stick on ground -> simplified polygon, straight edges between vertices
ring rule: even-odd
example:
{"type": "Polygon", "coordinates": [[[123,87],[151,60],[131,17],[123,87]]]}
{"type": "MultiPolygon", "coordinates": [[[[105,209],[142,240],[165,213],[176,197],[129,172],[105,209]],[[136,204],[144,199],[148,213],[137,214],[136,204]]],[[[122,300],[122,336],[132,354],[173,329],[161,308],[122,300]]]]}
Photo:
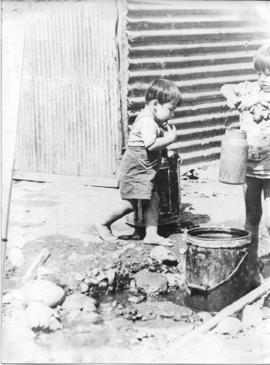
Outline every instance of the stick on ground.
{"type": "Polygon", "coordinates": [[[250,292],[233,303],[223,309],[219,312],[212,318],[194,330],[183,337],[178,343],[178,345],[183,346],[188,342],[192,340],[197,336],[205,333],[209,331],[215,327],[225,318],[231,316],[236,313],[240,311],[247,305],[252,303],[264,295],[270,292],[270,278],[266,278],[260,286],[250,292]]]}
{"type": "Polygon", "coordinates": [[[31,279],[35,279],[36,277],[38,267],[44,264],[47,260],[50,255],[50,251],[46,248],[44,248],[38,255],[34,260],[31,265],[26,272],[23,277],[22,281],[25,282],[31,279]]]}

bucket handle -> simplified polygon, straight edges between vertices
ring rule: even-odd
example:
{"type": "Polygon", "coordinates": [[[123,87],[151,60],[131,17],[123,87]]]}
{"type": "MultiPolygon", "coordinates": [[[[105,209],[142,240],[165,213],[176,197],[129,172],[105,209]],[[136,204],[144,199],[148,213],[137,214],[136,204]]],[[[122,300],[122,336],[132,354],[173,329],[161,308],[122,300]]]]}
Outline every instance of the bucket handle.
{"type": "Polygon", "coordinates": [[[207,286],[202,286],[190,283],[187,280],[186,283],[187,287],[193,291],[198,292],[202,295],[206,296],[215,290],[222,285],[229,281],[236,273],[239,269],[241,265],[246,257],[248,253],[249,252],[246,252],[241,259],[234,270],[229,274],[229,276],[217,284],[211,287],[207,286]]]}

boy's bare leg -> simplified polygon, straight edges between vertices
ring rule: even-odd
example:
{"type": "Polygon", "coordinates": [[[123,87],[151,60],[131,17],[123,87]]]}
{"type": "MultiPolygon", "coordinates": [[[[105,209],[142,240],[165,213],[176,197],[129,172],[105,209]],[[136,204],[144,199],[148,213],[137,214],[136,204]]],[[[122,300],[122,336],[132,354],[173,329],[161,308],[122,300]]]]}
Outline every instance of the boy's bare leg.
{"type": "Polygon", "coordinates": [[[259,227],[262,215],[262,209],[261,198],[262,190],[261,183],[258,179],[252,178],[247,177],[247,181],[245,189],[245,196],[246,214],[245,229],[251,233],[251,242],[249,248],[248,259],[248,263],[250,278],[254,285],[259,284],[260,282],[259,272],[258,257],[259,230],[259,227]]]}
{"type": "Polygon", "coordinates": [[[134,210],[134,206],[132,201],[127,200],[123,200],[120,202],[109,211],[109,213],[98,222],[96,224],[96,228],[99,234],[99,235],[103,240],[113,242],[117,240],[117,237],[113,236],[110,226],[117,220],[121,218],[134,210]]]}
{"type": "Polygon", "coordinates": [[[158,195],[155,191],[152,196],[151,200],[147,201],[144,202],[144,217],[146,228],[146,234],[144,239],[144,243],[147,244],[159,245],[168,246],[173,246],[172,242],[170,240],[163,237],[159,235],[157,231],[158,227],[158,217],[159,197],[158,195]]]}
{"type": "Polygon", "coordinates": [[[268,233],[269,245],[270,243],[270,179],[267,179],[264,183],[264,189],[265,207],[265,218],[266,226],[268,233]]]}

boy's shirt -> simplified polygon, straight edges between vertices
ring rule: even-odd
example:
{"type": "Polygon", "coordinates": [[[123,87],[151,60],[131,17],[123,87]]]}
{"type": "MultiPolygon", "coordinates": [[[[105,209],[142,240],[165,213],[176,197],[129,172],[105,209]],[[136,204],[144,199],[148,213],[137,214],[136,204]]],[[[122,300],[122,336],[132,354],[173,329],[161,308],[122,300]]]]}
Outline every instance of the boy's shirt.
{"type": "MultiPolygon", "coordinates": [[[[257,123],[254,120],[254,116],[248,109],[240,113],[240,128],[247,132],[247,140],[250,147],[248,159],[247,171],[247,175],[249,176],[265,178],[270,178],[270,152],[266,153],[256,153],[256,147],[270,146],[270,121],[269,114],[267,119],[257,123]]],[[[261,91],[261,89],[258,82],[251,82],[247,81],[234,85],[234,90],[237,96],[242,97],[256,95],[261,91]]]]}
{"type": "Polygon", "coordinates": [[[157,138],[163,136],[164,134],[163,130],[158,124],[155,119],[153,112],[149,108],[145,107],[138,115],[135,120],[131,128],[127,145],[131,147],[144,147],[146,148],[153,144],[157,138]]]}

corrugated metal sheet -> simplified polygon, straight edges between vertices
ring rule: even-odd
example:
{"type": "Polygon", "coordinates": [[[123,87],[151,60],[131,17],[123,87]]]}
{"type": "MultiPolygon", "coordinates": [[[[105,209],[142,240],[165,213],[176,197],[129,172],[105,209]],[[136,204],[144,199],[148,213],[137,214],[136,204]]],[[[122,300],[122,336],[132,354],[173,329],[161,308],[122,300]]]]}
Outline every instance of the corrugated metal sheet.
{"type": "Polygon", "coordinates": [[[118,14],[115,0],[101,1],[41,1],[28,3],[25,41],[23,79],[19,125],[18,147],[16,157],[16,169],[20,171],[110,178],[115,177],[122,146],[120,122],[121,121],[118,82],[118,61],[115,31],[118,14]]]}
{"type": "Polygon", "coordinates": [[[221,139],[224,132],[225,119],[228,124],[235,122],[238,117],[236,112],[228,112],[225,106],[225,102],[219,91],[221,84],[230,83],[256,79],[252,61],[255,50],[270,36],[269,21],[262,20],[255,9],[256,2],[234,1],[229,2],[209,1],[151,1],[127,0],[127,32],[129,52],[128,103],[127,112],[129,123],[132,123],[139,110],[144,104],[144,92],[147,86],[152,80],[162,77],[174,80],[182,91],[184,99],[182,106],[176,111],[173,122],[176,126],[178,131],[178,141],[172,146],[180,151],[184,164],[192,163],[215,158],[219,155],[221,139]]]}

